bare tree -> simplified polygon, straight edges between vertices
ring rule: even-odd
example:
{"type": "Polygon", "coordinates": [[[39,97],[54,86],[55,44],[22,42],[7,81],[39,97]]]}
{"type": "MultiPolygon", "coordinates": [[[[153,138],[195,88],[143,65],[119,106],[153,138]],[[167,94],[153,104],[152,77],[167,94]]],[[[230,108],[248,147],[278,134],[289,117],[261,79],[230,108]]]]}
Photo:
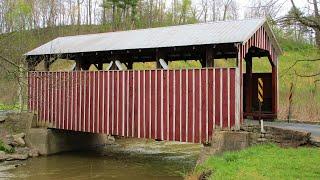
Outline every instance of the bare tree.
{"type": "Polygon", "coordinates": [[[300,9],[298,9],[294,2],[294,0],[290,0],[293,7],[293,8],[290,14],[286,17],[285,16],[285,20],[294,20],[300,23],[305,26],[312,28],[315,32],[315,37],[318,48],[320,48],[320,17],[319,13],[318,4],[319,2],[316,0],[312,0],[312,2],[310,2],[313,6],[313,13],[311,14],[307,14],[303,13],[300,9]]]}

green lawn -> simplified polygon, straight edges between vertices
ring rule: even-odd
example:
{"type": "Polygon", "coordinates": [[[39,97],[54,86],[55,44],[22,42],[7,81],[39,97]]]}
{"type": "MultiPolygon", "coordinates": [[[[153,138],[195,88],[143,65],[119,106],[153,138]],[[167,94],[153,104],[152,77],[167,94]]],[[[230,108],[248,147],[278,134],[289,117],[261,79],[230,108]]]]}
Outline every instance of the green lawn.
{"type": "Polygon", "coordinates": [[[201,172],[211,170],[212,174],[209,179],[320,179],[320,148],[301,148],[295,149],[291,148],[287,149],[280,148],[275,145],[262,145],[258,146],[255,146],[239,152],[230,152],[220,156],[211,156],[204,164],[200,165],[196,168],[196,172],[201,172]]]}

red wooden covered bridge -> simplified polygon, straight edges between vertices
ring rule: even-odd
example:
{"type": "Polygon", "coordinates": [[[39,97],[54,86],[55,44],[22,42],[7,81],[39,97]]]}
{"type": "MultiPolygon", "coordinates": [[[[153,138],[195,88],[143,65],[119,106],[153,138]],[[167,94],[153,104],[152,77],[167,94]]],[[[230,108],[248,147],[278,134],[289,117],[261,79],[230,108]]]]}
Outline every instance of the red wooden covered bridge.
{"type": "Polygon", "coordinates": [[[27,53],[26,58],[30,70],[28,74],[29,92],[29,111],[37,113],[38,121],[45,122],[51,128],[143,138],[188,142],[208,142],[215,129],[239,130],[243,118],[258,116],[257,78],[262,78],[264,83],[264,99],[262,117],[272,119],[277,117],[278,99],[278,56],[281,50],[270,27],[265,19],[252,19],[250,20],[226,21],[126,31],[64,37],[57,38],[27,53]],[[75,66],[73,71],[65,72],[51,72],[49,66],[58,59],[75,60],[75,66]],[[178,60],[198,60],[203,68],[193,69],[168,69],[168,62],[178,60]],[[253,57],[267,57],[270,63],[270,73],[252,73],[252,61],[253,57]],[[136,70],[132,69],[134,62],[153,62],[157,64],[156,69],[150,70],[136,70]],[[236,61],[235,66],[226,68],[215,67],[215,59],[232,59],[236,61]],[[43,60],[46,71],[35,71],[35,67],[43,60]],[[91,64],[97,67],[98,71],[88,71],[91,64]],[[108,70],[102,70],[105,63],[109,64],[108,70]],[[244,62],[246,69],[244,73],[244,62]]]}

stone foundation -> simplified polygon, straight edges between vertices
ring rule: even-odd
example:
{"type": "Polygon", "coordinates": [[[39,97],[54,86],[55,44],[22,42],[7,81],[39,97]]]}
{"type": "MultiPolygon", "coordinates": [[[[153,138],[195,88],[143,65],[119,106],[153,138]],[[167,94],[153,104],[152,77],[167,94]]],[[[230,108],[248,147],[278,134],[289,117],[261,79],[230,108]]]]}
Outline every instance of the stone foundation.
{"type": "Polygon", "coordinates": [[[211,143],[208,145],[203,147],[203,148],[199,156],[197,163],[200,164],[204,162],[209,156],[213,155],[222,154],[223,152],[230,151],[238,151],[246,148],[250,146],[250,134],[249,132],[237,131],[215,131],[212,137],[213,137],[211,143]]]}
{"type": "Polygon", "coordinates": [[[287,129],[269,126],[264,126],[265,132],[261,134],[260,126],[258,125],[246,125],[241,127],[241,130],[245,131],[250,133],[250,145],[253,145],[265,143],[274,143],[279,145],[282,147],[296,147],[305,145],[310,144],[310,137],[311,133],[310,132],[306,132],[287,129]]]}
{"type": "Polygon", "coordinates": [[[265,132],[261,134],[260,125],[247,125],[241,127],[241,131],[215,131],[212,137],[211,143],[203,147],[202,152],[201,152],[197,163],[203,163],[209,156],[214,155],[218,155],[228,151],[238,151],[246,148],[253,145],[268,143],[274,143],[279,145],[282,147],[296,147],[306,145],[312,145],[310,138],[311,133],[280,128],[268,126],[264,126],[265,132]]]}
{"type": "Polygon", "coordinates": [[[33,128],[28,131],[25,139],[28,147],[30,147],[38,150],[41,155],[49,155],[68,151],[83,150],[92,148],[106,144],[107,140],[107,136],[102,134],[98,134],[79,132],[50,129],[38,128],[33,128]]]}

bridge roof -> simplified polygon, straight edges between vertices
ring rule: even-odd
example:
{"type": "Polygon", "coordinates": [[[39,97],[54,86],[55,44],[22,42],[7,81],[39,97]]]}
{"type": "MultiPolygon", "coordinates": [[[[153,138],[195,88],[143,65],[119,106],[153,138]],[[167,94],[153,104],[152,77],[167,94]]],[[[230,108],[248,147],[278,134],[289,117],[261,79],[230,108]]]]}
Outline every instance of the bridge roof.
{"type": "MultiPolygon", "coordinates": [[[[248,20],[226,21],[183,25],[164,27],[134,30],[84,35],[71,36],[63,37],[59,37],[25,54],[27,56],[50,55],[74,53],[99,52],[122,50],[147,49],[154,48],[176,47],[184,46],[214,44],[237,43],[245,43],[261,26],[265,26],[269,27],[265,19],[246,19],[248,20]]],[[[281,52],[280,48],[274,37],[273,32],[269,30],[269,36],[273,41],[278,52],[281,52]]]]}

